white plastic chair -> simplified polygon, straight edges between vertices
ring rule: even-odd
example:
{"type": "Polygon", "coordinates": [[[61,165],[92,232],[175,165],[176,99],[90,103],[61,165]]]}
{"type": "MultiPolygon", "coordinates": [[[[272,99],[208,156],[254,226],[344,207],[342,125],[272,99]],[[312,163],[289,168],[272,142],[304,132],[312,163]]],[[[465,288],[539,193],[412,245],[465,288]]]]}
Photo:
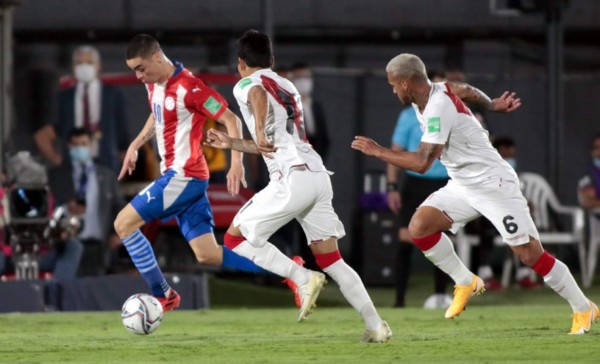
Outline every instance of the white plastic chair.
{"type": "Polygon", "coordinates": [[[532,208],[531,214],[534,221],[539,232],[542,245],[576,244],[577,247],[582,279],[584,287],[588,280],[588,275],[586,249],[584,235],[585,214],[582,208],[575,206],[566,206],[561,204],[557,198],[550,184],[540,175],[533,173],[524,172],[519,174],[522,190],[525,197],[529,202],[532,208]],[[568,225],[562,230],[558,230],[552,219],[553,216],[559,217],[563,216],[568,219],[568,225]]]}

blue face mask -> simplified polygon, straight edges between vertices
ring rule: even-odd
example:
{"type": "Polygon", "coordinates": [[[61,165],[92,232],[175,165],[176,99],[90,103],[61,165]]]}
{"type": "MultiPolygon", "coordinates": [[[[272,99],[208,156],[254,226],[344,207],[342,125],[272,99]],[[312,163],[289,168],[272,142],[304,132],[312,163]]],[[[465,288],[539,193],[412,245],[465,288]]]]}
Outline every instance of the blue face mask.
{"type": "Polygon", "coordinates": [[[76,146],[70,148],[70,156],[72,161],[77,162],[86,162],[90,160],[91,158],[91,154],[89,148],[84,146],[76,146]]]}
{"type": "Polygon", "coordinates": [[[515,170],[517,169],[517,162],[515,158],[508,158],[504,160],[515,170]]]}
{"type": "Polygon", "coordinates": [[[593,163],[595,167],[600,169],[600,158],[594,158],[593,161],[593,163]]]}

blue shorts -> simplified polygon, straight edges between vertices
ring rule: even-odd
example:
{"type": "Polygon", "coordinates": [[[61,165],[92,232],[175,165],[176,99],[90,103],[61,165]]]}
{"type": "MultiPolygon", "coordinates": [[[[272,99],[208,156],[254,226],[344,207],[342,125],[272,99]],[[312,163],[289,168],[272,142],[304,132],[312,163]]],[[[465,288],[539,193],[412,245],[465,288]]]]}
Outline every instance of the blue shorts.
{"type": "Polygon", "coordinates": [[[134,197],[131,204],[145,222],[159,218],[165,221],[171,218],[175,217],[182,233],[188,242],[199,236],[213,232],[214,222],[212,212],[207,195],[208,180],[202,180],[191,177],[183,177],[170,170],[145,188],[134,197]]]}

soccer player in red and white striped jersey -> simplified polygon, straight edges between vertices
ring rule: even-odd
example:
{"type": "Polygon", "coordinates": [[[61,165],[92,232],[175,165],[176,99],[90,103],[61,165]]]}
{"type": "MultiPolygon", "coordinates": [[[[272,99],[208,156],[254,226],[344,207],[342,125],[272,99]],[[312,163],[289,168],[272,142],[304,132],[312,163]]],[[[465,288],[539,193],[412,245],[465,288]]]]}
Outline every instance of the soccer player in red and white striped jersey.
{"type": "MultiPolygon", "coordinates": [[[[135,265],[165,309],[169,310],[179,306],[179,296],[167,283],[156,261],[151,245],[139,229],[144,223],[157,218],[165,219],[175,217],[185,238],[201,263],[250,272],[265,272],[252,262],[217,244],[213,232],[214,221],[206,192],[208,184],[209,172],[201,147],[205,118],[211,118],[226,126],[229,136],[241,137],[241,121],[228,107],[222,96],[207,86],[180,63],[170,61],[163,53],[158,42],[151,36],[142,34],[133,38],[127,51],[127,64],[147,87],[151,112],[142,130],[129,147],[118,179],[132,173],[137,159],[137,150],[156,134],[161,161],[161,176],[138,194],[118,215],[115,221],[115,229],[129,253],[135,265]]],[[[238,194],[240,184],[245,185],[241,153],[232,152],[230,170],[227,176],[228,191],[232,194],[238,194]]]]}

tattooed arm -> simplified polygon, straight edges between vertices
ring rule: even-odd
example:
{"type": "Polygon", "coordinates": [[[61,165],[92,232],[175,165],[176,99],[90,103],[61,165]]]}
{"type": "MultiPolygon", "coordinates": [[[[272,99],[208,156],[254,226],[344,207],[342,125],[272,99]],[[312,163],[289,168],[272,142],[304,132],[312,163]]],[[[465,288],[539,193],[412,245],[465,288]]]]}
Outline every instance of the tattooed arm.
{"type": "Polygon", "coordinates": [[[448,82],[451,92],[467,103],[490,111],[504,113],[512,112],[521,106],[521,99],[516,97],[516,93],[507,91],[497,98],[491,99],[482,91],[471,85],[464,83],[460,83],[448,82]]]}
{"type": "Polygon", "coordinates": [[[237,139],[232,139],[231,142],[231,149],[245,153],[257,154],[261,154],[256,144],[253,140],[237,139]]]}
{"type": "Polygon", "coordinates": [[[123,165],[118,177],[119,181],[127,174],[131,175],[135,167],[138,155],[137,151],[141,147],[155,135],[155,120],[152,114],[150,114],[143,128],[136,138],[133,140],[128,148],[123,161],[123,165]]]}
{"type": "Polygon", "coordinates": [[[356,136],[352,144],[352,148],[360,151],[367,155],[373,156],[383,161],[401,168],[419,173],[425,173],[439,156],[444,148],[444,144],[434,144],[422,142],[420,143],[416,152],[410,152],[390,149],[381,146],[371,139],[363,136],[356,136]]]}
{"type": "Polygon", "coordinates": [[[144,126],[140,132],[130,145],[129,148],[132,148],[136,150],[141,147],[155,135],[155,120],[153,114],[150,114],[144,126]]]}
{"type": "Polygon", "coordinates": [[[261,150],[253,140],[232,138],[223,132],[215,129],[208,129],[204,145],[216,148],[225,149],[230,149],[245,153],[257,154],[261,154],[268,158],[273,158],[271,154],[277,151],[277,148],[270,146],[264,146],[261,150]]]}

